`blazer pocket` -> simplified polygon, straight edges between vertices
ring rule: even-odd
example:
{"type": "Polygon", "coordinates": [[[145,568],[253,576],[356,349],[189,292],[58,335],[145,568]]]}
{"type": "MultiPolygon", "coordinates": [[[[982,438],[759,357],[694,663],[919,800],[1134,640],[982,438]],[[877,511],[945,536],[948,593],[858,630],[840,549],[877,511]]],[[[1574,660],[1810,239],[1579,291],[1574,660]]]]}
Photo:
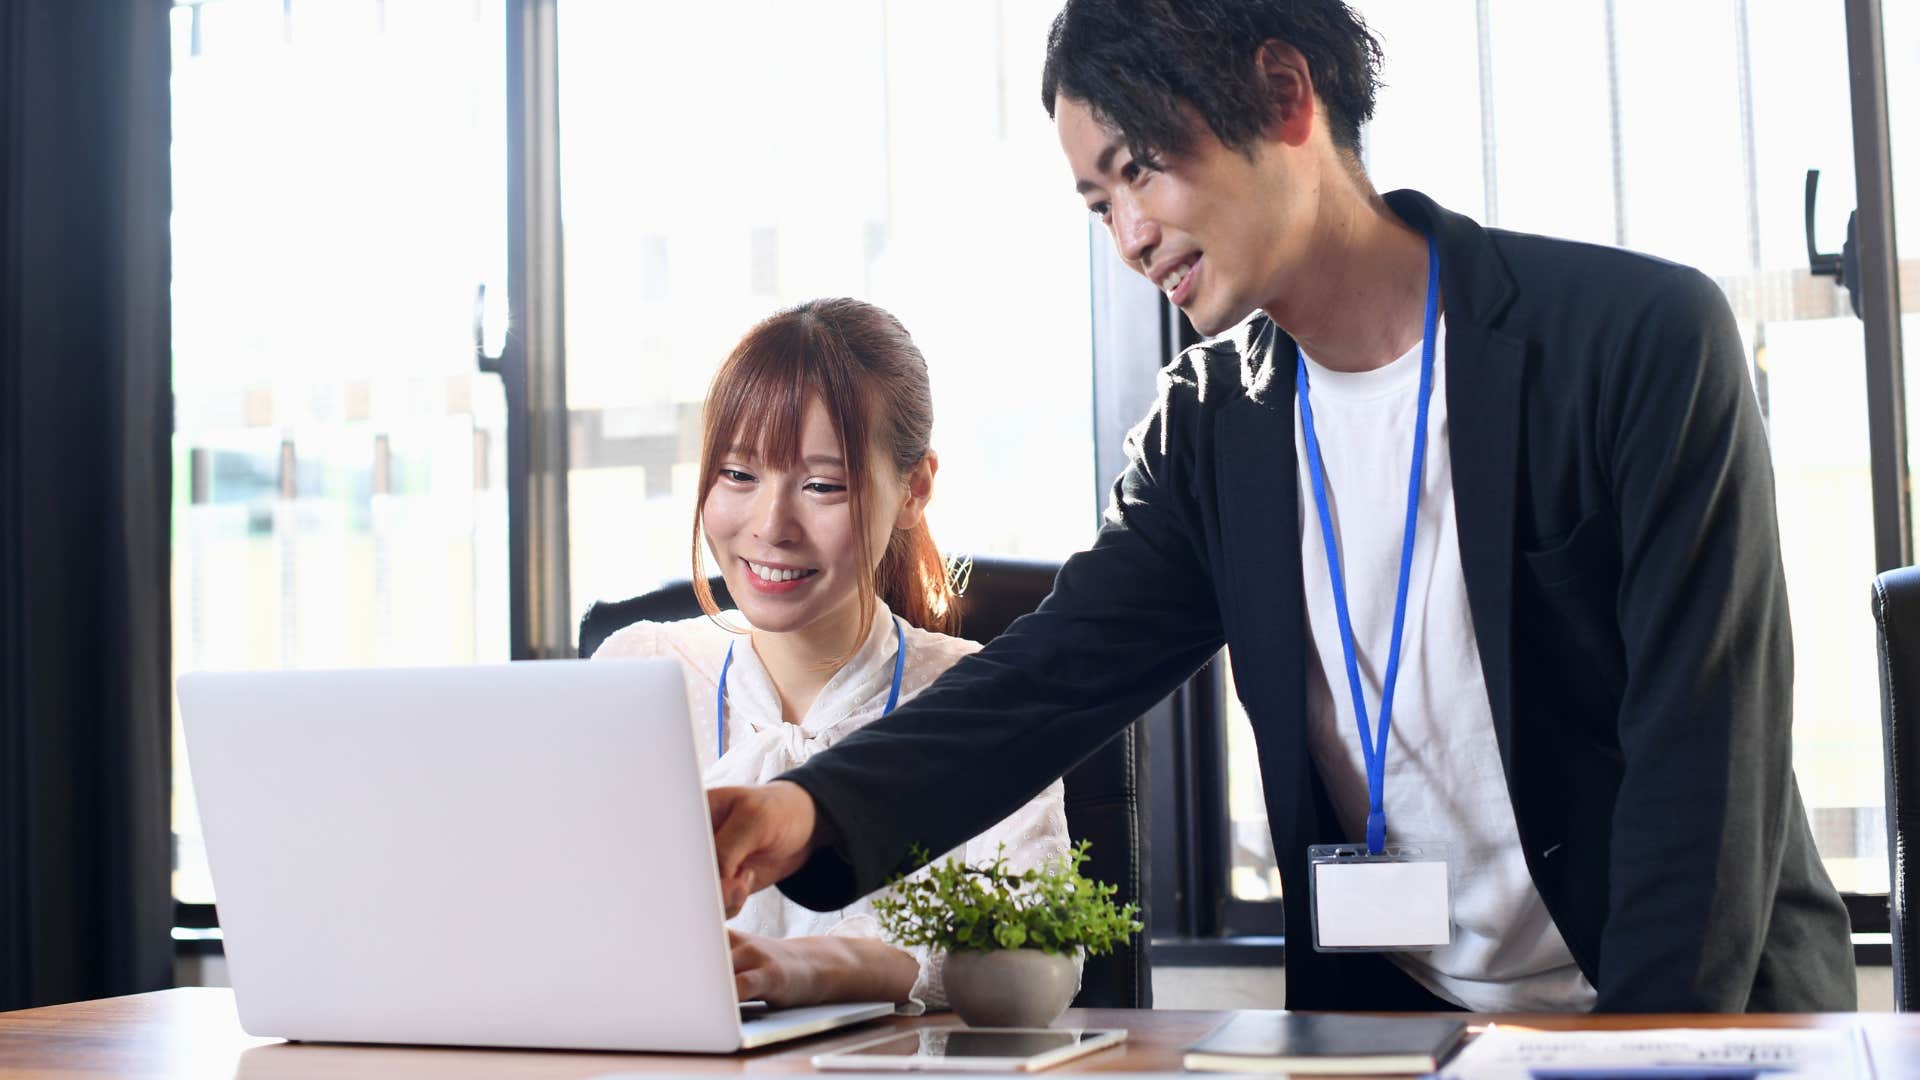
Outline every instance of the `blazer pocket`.
{"type": "Polygon", "coordinates": [[[1603,510],[1587,516],[1560,543],[1538,551],[1523,551],[1524,556],[1534,577],[1543,588],[1556,586],[1605,569],[1613,557],[1614,541],[1610,514],[1603,510]]]}

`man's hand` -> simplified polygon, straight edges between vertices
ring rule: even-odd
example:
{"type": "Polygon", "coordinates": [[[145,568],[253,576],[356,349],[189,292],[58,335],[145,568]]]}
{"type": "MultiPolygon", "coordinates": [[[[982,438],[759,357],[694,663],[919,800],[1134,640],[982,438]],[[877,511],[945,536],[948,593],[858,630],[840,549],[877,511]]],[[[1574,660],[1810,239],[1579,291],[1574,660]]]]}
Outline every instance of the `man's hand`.
{"type": "Polygon", "coordinates": [[[800,786],[788,781],[774,781],[763,785],[713,788],[707,792],[722,891],[728,918],[736,915],[750,894],[783,879],[800,868],[814,849],[826,841],[812,797],[800,786]]]}

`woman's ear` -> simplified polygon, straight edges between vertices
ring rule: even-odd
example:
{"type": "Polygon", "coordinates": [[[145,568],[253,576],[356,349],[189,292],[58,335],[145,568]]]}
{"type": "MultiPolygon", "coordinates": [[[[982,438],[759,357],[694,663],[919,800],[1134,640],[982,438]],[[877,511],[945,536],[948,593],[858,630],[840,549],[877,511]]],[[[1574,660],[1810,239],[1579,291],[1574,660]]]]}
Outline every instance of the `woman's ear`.
{"type": "Polygon", "coordinates": [[[924,519],[925,509],[932,496],[938,465],[937,453],[929,449],[918,464],[906,474],[907,495],[894,522],[894,528],[899,531],[909,531],[919,526],[924,519]]]}

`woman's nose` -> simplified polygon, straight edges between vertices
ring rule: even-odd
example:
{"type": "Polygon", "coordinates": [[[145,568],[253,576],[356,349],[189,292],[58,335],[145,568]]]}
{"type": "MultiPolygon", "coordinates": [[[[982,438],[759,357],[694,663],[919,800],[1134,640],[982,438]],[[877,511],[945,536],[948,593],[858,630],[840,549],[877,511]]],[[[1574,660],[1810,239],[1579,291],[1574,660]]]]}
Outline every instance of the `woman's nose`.
{"type": "Polygon", "coordinates": [[[788,498],[773,484],[763,486],[757,496],[752,522],[756,538],[769,543],[781,543],[791,538],[794,522],[788,498]]]}

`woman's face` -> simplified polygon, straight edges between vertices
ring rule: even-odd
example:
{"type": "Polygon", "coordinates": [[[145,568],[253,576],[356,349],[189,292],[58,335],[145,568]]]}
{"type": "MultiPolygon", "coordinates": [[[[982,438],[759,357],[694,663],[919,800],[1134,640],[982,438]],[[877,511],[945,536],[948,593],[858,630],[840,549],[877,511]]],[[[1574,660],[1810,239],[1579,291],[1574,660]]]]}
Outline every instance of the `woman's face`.
{"type": "Polygon", "coordinates": [[[799,462],[787,470],[761,461],[755,449],[739,446],[722,451],[716,479],[704,503],[703,527],[712,554],[738,607],[756,629],[775,633],[803,630],[856,605],[860,580],[870,582],[893,530],[916,525],[926,496],[910,493],[908,479],[900,477],[889,461],[876,453],[866,464],[867,563],[860,560],[844,453],[822,402],[810,398],[803,417],[799,462]]]}

